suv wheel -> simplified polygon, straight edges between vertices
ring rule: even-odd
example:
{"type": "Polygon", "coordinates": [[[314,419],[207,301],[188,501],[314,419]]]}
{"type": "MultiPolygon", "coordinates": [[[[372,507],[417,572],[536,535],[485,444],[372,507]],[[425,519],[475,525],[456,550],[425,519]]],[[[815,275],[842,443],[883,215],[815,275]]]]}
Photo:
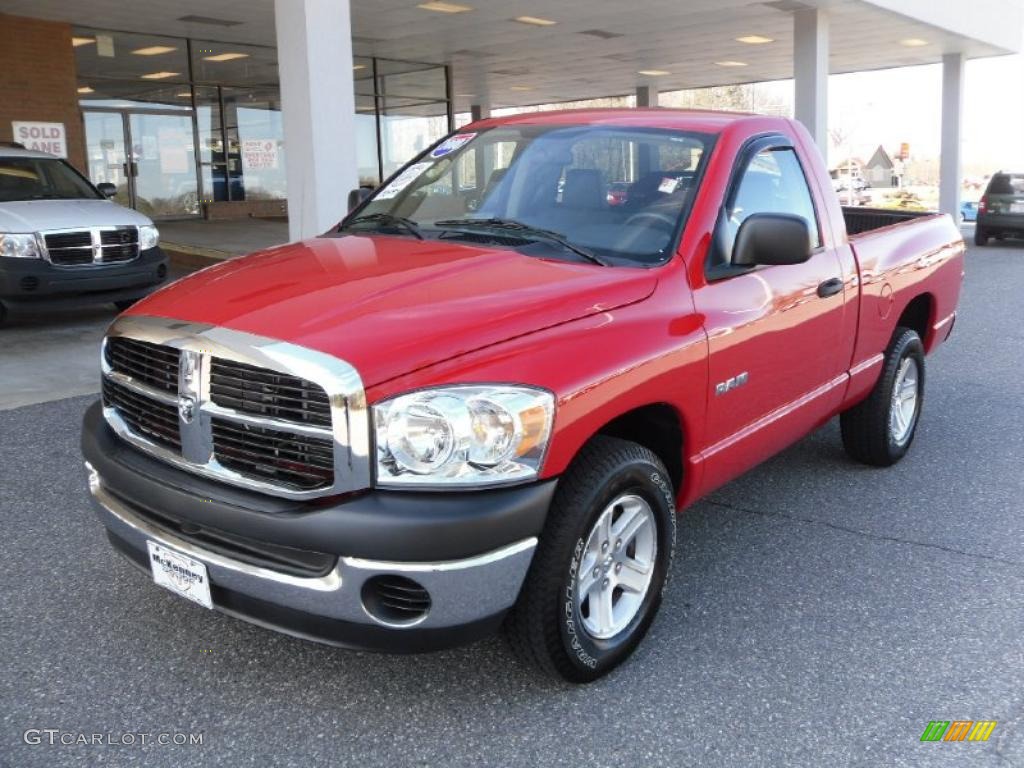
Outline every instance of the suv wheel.
{"type": "Polygon", "coordinates": [[[673,486],[662,462],[649,449],[625,440],[601,436],[587,444],[561,479],[543,533],[518,600],[505,624],[505,633],[516,655],[547,673],[572,682],[588,682],[601,677],[627,659],[645,635],[657,612],[672,558],[676,529],[673,486]]]}
{"type": "Polygon", "coordinates": [[[974,240],[975,246],[983,246],[987,245],[989,237],[985,230],[979,225],[976,225],[974,240]]]}
{"type": "Polygon", "coordinates": [[[923,345],[917,333],[911,329],[900,327],[896,331],[887,351],[882,373],[867,399],[840,415],[840,424],[844,448],[851,457],[863,463],[875,466],[892,466],[905,455],[915,435],[924,398],[925,364],[923,345]]]}

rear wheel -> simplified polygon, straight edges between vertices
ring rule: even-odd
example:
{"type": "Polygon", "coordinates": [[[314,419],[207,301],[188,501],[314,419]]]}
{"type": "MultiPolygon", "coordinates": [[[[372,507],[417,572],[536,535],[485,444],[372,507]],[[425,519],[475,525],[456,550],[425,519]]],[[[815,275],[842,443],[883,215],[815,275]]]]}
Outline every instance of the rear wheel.
{"type": "Polygon", "coordinates": [[[877,383],[867,399],[840,415],[840,424],[844,448],[851,457],[863,463],[875,466],[892,466],[905,455],[913,440],[923,404],[925,373],[925,359],[921,339],[915,331],[902,327],[897,329],[886,353],[883,370],[877,383]]]}
{"type": "Polygon", "coordinates": [[[987,245],[989,237],[984,229],[981,228],[980,225],[976,225],[974,240],[975,246],[983,246],[987,245]]]}
{"type": "Polygon", "coordinates": [[[676,528],[674,494],[667,472],[658,457],[642,446],[618,438],[597,437],[584,448],[560,481],[542,536],[518,600],[505,624],[505,633],[516,655],[547,673],[573,682],[588,682],[601,677],[627,659],[645,635],[659,607],[672,556],[676,528]]]}

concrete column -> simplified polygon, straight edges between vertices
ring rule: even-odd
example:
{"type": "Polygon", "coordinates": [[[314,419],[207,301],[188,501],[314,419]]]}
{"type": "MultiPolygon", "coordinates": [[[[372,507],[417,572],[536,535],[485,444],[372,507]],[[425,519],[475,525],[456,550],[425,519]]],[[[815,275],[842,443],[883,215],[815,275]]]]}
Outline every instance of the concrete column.
{"type": "Polygon", "coordinates": [[[292,240],[315,236],[327,230],[346,214],[348,192],[359,185],[355,145],[355,109],[350,14],[350,0],[275,0],[275,16],[287,173],[289,220],[289,235],[292,240]]]}
{"type": "Polygon", "coordinates": [[[947,213],[953,216],[954,221],[959,221],[962,177],[961,148],[964,68],[965,58],[962,53],[952,53],[943,55],[941,126],[940,190],[939,208],[941,213],[947,213]]]}
{"type": "Polygon", "coordinates": [[[646,85],[636,87],[636,107],[658,107],[659,95],[657,89],[652,86],[646,85]]]}
{"type": "Polygon", "coordinates": [[[795,87],[795,116],[808,130],[824,154],[828,148],[828,112],[829,36],[828,18],[825,12],[817,9],[808,9],[794,12],[794,48],[793,52],[795,87]]]}
{"type": "Polygon", "coordinates": [[[471,104],[471,120],[474,122],[491,117],[491,110],[489,105],[475,104],[471,104]]]}

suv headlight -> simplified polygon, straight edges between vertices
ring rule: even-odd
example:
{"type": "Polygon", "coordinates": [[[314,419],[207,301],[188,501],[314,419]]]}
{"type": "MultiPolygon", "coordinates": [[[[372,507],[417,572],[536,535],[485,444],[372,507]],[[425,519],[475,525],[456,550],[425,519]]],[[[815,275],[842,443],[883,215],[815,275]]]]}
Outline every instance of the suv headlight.
{"type": "Polygon", "coordinates": [[[159,232],[156,226],[150,225],[141,225],[139,228],[139,246],[140,250],[147,250],[156,247],[159,242],[159,232]]]}
{"type": "Polygon", "coordinates": [[[554,396],[546,390],[514,385],[456,385],[424,390],[397,397],[375,405],[372,409],[376,436],[376,480],[379,487],[439,486],[443,487],[488,486],[520,482],[537,477],[550,437],[554,413],[554,396]]]}
{"type": "Polygon", "coordinates": [[[0,256],[15,258],[41,258],[41,252],[37,235],[33,233],[23,234],[2,233],[0,237],[0,256]]]}

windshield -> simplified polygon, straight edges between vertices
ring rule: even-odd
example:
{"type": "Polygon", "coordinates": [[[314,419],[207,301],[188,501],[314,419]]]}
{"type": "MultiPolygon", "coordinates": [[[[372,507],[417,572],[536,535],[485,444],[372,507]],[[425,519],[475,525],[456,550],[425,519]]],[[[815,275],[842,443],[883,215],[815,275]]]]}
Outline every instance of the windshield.
{"type": "Polygon", "coordinates": [[[96,199],[102,197],[75,171],[63,161],[55,158],[19,157],[0,157],[0,203],[44,199],[96,199]]]}
{"type": "Polygon", "coordinates": [[[520,248],[528,241],[531,253],[623,265],[657,264],[667,260],[691,204],[711,139],[708,135],[666,130],[591,126],[518,125],[454,134],[404,169],[342,225],[348,231],[380,230],[426,238],[459,239],[520,248]]]}

